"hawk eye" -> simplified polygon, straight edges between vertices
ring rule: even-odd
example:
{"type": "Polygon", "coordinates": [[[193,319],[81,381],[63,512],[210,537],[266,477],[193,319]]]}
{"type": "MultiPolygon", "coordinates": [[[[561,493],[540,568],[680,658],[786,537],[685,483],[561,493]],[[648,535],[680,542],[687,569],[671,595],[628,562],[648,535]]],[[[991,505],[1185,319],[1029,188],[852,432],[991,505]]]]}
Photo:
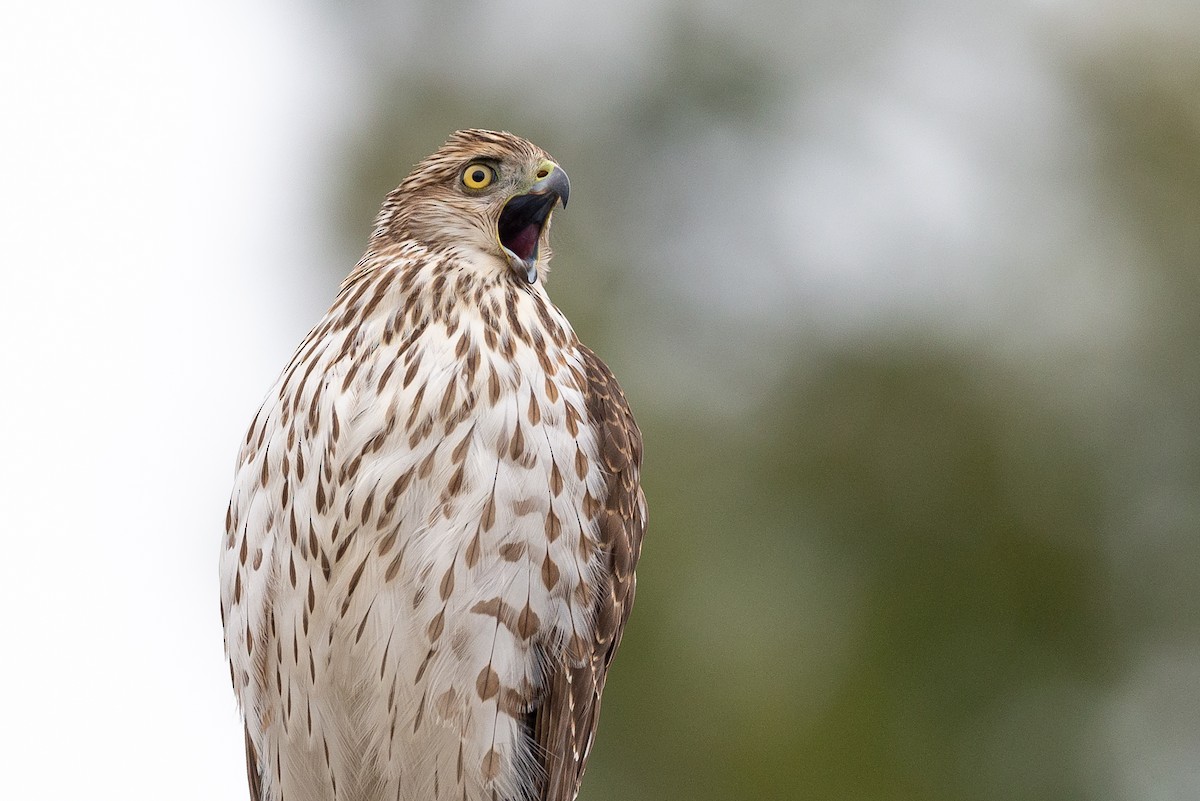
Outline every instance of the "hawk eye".
{"type": "Polygon", "coordinates": [[[477,190],[484,189],[493,182],[495,175],[494,171],[489,165],[478,163],[467,166],[462,175],[462,181],[465,186],[470,189],[477,190]]]}

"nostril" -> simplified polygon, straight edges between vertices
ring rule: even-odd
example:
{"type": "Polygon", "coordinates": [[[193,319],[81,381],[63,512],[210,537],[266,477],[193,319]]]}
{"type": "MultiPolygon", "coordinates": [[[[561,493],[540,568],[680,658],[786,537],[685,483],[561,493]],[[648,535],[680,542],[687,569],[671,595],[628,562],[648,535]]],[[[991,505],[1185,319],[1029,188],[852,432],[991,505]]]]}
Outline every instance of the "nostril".
{"type": "Polygon", "coordinates": [[[549,171],[545,169],[542,169],[537,172],[536,176],[538,179],[542,179],[546,177],[549,173],[549,171]]]}

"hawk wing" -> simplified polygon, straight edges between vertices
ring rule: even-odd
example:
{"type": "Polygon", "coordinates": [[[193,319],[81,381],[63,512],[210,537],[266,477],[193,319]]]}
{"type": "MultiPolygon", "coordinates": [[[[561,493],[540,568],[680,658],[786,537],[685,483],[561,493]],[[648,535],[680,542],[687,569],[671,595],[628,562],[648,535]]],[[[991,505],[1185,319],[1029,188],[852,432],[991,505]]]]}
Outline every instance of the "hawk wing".
{"type": "Polygon", "coordinates": [[[248,727],[245,727],[245,745],[247,773],[250,797],[250,801],[262,801],[262,794],[259,762],[255,748],[251,739],[248,727]]]}
{"type": "Polygon", "coordinates": [[[532,731],[546,771],[538,786],[538,801],[572,801],[576,797],[594,737],[607,670],[617,648],[634,599],[635,571],[646,526],[645,499],[639,483],[643,441],[624,394],[610,370],[590,349],[580,345],[588,381],[586,401],[589,421],[596,431],[598,452],[608,478],[602,504],[599,529],[601,560],[594,618],[594,629],[587,661],[575,668],[565,658],[547,677],[545,696],[533,714],[532,731]]]}

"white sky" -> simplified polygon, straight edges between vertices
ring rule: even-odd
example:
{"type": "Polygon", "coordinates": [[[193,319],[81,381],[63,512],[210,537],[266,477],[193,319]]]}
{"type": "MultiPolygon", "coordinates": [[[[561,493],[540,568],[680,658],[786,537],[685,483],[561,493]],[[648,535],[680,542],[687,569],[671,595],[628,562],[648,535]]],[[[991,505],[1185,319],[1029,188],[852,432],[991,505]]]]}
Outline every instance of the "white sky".
{"type": "Polygon", "coordinates": [[[238,440],[267,386],[333,289],[311,285],[323,247],[307,190],[322,177],[312,174],[336,97],[329,76],[339,65],[301,3],[167,3],[118,1],[11,4],[0,27],[0,206],[0,362],[2,366],[0,492],[6,509],[0,579],[5,625],[0,674],[5,689],[0,742],[4,766],[0,795],[14,799],[240,799],[245,793],[238,720],[223,661],[215,589],[218,540],[238,440]]]}

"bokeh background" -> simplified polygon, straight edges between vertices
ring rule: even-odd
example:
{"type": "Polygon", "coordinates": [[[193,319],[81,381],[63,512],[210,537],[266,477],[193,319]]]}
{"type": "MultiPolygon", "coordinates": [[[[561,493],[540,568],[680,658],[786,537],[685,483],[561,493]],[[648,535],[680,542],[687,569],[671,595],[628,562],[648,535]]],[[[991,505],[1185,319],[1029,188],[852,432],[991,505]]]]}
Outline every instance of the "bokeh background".
{"type": "Polygon", "coordinates": [[[8,5],[0,25],[0,396],[4,722],[0,729],[0,796],[16,799],[244,799],[240,730],[221,654],[216,592],[217,543],[238,439],[268,386],[360,253],[380,198],[455,127],[504,127],[553,152],[573,177],[571,210],[556,217],[552,296],[621,378],[644,430],[651,519],[636,608],[606,694],[604,718],[582,799],[759,799],[1149,801],[1200,798],[1200,9],[1194,2],[865,0],[598,3],[116,0],[8,5]]]}

